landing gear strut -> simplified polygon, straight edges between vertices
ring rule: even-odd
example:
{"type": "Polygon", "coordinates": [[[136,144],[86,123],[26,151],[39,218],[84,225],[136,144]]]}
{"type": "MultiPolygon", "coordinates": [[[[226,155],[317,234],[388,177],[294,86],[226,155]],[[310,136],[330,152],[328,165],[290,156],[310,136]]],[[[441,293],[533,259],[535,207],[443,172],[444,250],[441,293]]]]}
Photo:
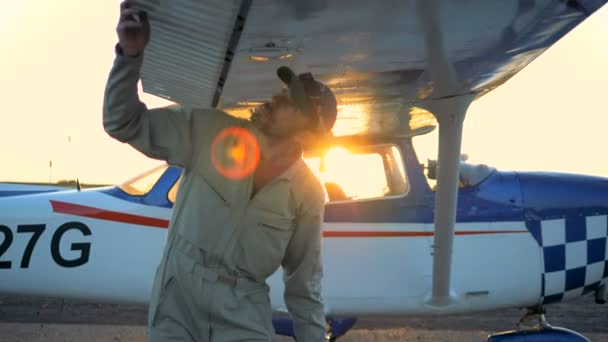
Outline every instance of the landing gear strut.
{"type": "Polygon", "coordinates": [[[547,327],[551,327],[546,320],[545,315],[546,312],[543,306],[538,305],[534,307],[528,308],[526,313],[524,315],[518,322],[516,326],[518,330],[522,330],[528,328],[534,328],[539,329],[547,327]],[[526,327],[526,321],[532,320],[536,319],[536,324],[531,327],[526,327]]]}

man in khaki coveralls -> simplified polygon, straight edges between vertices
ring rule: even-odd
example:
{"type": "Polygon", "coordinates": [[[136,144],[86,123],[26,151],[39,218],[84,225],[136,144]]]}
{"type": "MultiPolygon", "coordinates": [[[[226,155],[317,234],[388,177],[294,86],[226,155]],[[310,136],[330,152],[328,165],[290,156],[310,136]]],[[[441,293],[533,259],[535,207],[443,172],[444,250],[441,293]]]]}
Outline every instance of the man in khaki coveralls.
{"type": "Polygon", "coordinates": [[[177,106],[149,110],[138,98],[137,85],[144,49],[149,39],[150,29],[146,14],[126,2],[121,5],[121,17],[117,27],[119,42],[116,47],[116,58],[108,80],[104,98],[103,121],[105,129],[112,138],[129,144],[149,157],[164,160],[171,164],[183,167],[183,177],[173,212],[166,245],[155,279],[150,305],[148,323],[149,341],[270,341],[273,335],[267,278],[282,265],[284,269],[285,290],[284,299],[293,318],[296,338],[300,342],[325,340],[325,320],[321,295],[321,226],[325,196],[321,185],[301,159],[301,141],[326,133],[332,127],[336,117],[336,100],[330,90],[307,74],[296,76],[287,68],[280,68],[278,73],[288,89],[254,112],[250,121],[235,118],[215,109],[198,109],[187,111],[177,106]],[[254,162],[259,151],[259,165],[254,162]]]}

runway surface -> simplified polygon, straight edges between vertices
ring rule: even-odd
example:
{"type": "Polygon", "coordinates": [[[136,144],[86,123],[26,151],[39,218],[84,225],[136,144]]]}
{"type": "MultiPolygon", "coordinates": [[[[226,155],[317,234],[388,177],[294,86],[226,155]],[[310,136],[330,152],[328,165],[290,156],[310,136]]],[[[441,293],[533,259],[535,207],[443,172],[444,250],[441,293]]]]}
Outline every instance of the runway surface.
{"type": "MultiPolygon", "coordinates": [[[[71,300],[31,297],[19,297],[4,295],[0,297],[0,341],[43,341],[47,342],[82,341],[90,342],[113,341],[146,341],[145,327],[147,306],[142,305],[110,304],[103,304],[71,300]]],[[[509,309],[509,310],[445,317],[434,316],[362,317],[348,334],[338,341],[447,341],[484,341],[489,333],[512,329],[523,314],[523,310],[509,309]]],[[[547,307],[547,319],[551,325],[565,327],[582,333],[593,341],[608,342],[608,305],[596,305],[591,295],[576,300],[547,307]]],[[[276,341],[293,341],[290,339],[277,336],[276,341]]]]}

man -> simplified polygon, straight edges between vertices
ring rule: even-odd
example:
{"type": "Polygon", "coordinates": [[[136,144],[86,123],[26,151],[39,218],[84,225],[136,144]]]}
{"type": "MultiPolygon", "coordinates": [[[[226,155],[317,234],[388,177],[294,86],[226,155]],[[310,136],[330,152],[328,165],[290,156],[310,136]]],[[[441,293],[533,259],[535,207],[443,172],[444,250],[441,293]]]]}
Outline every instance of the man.
{"type": "Polygon", "coordinates": [[[301,159],[301,143],[327,133],[336,120],[336,100],[330,90],[307,74],[295,76],[290,69],[283,67],[278,70],[279,78],[288,85],[288,90],[273,97],[272,101],[255,110],[250,121],[234,118],[216,109],[198,109],[187,111],[178,106],[148,110],[137,96],[137,85],[144,49],[150,38],[150,27],[145,13],[126,2],[121,5],[121,14],[117,29],[119,41],[116,47],[116,58],[105,89],[103,120],[105,129],[112,138],[129,144],[151,158],[161,159],[184,168],[183,177],[173,212],[166,246],[156,275],[149,310],[148,329],[150,341],[271,341],[273,334],[270,305],[266,280],[281,265],[284,269],[285,290],[284,299],[293,318],[297,341],[323,341],[325,334],[325,323],[321,293],[321,225],[325,197],[321,185],[301,159]]]}

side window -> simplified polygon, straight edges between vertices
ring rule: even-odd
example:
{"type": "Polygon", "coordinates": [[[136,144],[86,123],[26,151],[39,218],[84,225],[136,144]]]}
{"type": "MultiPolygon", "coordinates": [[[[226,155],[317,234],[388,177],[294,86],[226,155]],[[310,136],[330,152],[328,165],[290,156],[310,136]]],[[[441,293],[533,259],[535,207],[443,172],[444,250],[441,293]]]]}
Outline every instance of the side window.
{"type": "Polygon", "coordinates": [[[175,203],[179,187],[180,184],[183,176],[181,174],[180,176],[173,186],[171,188],[168,193],[168,199],[171,203],[175,203]]]}
{"type": "Polygon", "coordinates": [[[143,196],[147,194],[152,188],[156,183],[160,177],[165,171],[169,165],[163,164],[134,178],[127,181],[120,185],[119,184],[119,188],[125,192],[130,195],[139,196],[143,196]]]}
{"type": "Polygon", "coordinates": [[[351,149],[340,147],[334,147],[328,150],[324,156],[305,159],[309,166],[314,170],[324,186],[326,191],[326,198],[329,202],[380,198],[403,195],[409,190],[404,170],[403,160],[399,149],[393,145],[375,145],[351,149]]]}

